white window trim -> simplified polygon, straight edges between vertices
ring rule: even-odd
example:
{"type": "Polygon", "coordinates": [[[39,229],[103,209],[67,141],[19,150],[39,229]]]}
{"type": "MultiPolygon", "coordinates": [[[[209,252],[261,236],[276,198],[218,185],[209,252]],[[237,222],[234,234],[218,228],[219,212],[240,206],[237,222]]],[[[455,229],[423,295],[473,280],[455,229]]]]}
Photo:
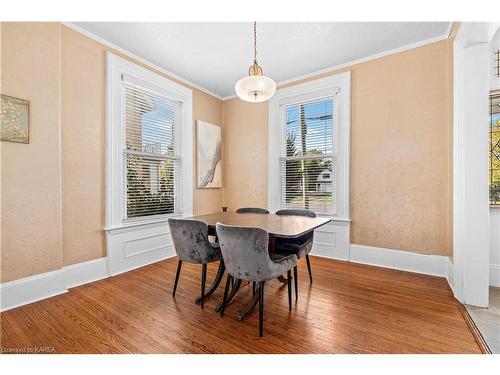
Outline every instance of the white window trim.
{"type": "Polygon", "coordinates": [[[331,218],[336,221],[350,221],[350,167],[351,89],[351,72],[347,71],[342,73],[308,82],[279,89],[269,103],[269,112],[268,133],[269,137],[268,176],[268,207],[273,211],[280,209],[280,166],[279,168],[281,133],[280,108],[281,106],[328,96],[334,96],[335,100],[334,108],[337,121],[335,130],[334,147],[337,151],[337,171],[338,175],[337,188],[337,213],[331,218]]]}
{"type": "Polygon", "coordinates": [[[125,210],[123,195],[124,191],[124,176],[123,147],[125,130],[123,126],[122,95],[122,81],[124,76],[129,81],[135,81],[147,89],[182,103],[181,116],[181,138],[179,154],[182,158],[182,189],[183,193],[181,197],[182,211],[182,216],[191,216],[193,212],[193,178],[192,174],[193,166],[193,149],[192,90],[159,75],[149,70],[108,52],[107,56],[106,89],[106,122],[105,141],[106,149],[105,154],[106,158],[105,169],[105,230],[148,224],[167,220],[166,216],[146,218],[131,221],[123,219],[125,210]]]}

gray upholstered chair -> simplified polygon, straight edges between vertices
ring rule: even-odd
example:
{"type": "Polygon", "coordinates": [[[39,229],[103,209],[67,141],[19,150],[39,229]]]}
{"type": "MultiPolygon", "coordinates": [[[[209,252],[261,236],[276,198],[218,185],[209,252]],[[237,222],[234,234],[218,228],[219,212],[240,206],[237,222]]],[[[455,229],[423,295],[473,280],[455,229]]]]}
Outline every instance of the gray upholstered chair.
{"type": "Polygon", "coordinates": [[[178,257],[178,263],[173,292],[174,298],[176,291],[181,270],[182,263],[187,262],[197,264],[202,264],[201,287],[201,293],[200,297],[196,299],[196,303],[200,303],[203,310],[205,299],[209,296],[216,290],[223,276],[225,266],[222,257],[219,245],[208,240],[208,225],[202,221],[170,218],[168,222],[175,250],[178,257]],[[206,294],[205,289],[207,264],[216,261],[220,262],[218,271],[214,281],[206,294]]]}
{"type": "MultiPolygon", "coordinates": [[[[297,238],[276,238],[275,246],[277,253],[284,256],[290,254],[295,254],[299,260],[305,256],[310,280],[312,284],[312,276],[309,253],[312,249],[314,236],[314,230],[297,238]]],[[[316,214],[312,211],[303,209],[284,209],[276,212],[276,215],[291,215],[315,218],[316,214]]],[[[294,267],[294,278],[296,298],[298,293],[298,280],[297,269],[294,267]]]]}
{"type": "Polygon", "coordinates": [[[276,278],[286,272],[288,275],[288,294],[289,310],[291,310],[291,271],[296,265],[296,254],[291,254],[286,256],[270,255],[268,251],[268,247],[269,237],[267,232],[259,228],[229,226],[217,223],[216,227],[223,259],[226,266],[228,275],[222,304],[220,312],[222,317],[224,312],[230,281],[233,278],[246,281],[250,281],[258,283],[259,303],[259,336],[263,336],[263,322],[265,281],[276,278]]]}
{"type": "Polygon", "coordinates": [[[236,210],[236,213],[248,213],[265,214],[269,214],[269,212],[267,209],[255,207],[243,207],[245,208],[240,208],[236,210]]]}

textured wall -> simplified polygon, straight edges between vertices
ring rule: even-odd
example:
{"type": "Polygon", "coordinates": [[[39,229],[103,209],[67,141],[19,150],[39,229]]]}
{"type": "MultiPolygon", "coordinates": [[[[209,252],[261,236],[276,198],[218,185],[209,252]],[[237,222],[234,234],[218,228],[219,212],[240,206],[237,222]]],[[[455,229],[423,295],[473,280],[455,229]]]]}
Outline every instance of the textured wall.
{"type": "MultiPolygon", "coordinates": [[[[2,255],[2,282],[61,268],[62,264],[67,265],[104,256],[104,110],[105,52],[110,49],[62,25],[53,23],[1,23],[1,93],[30,99],[32,103],[32,144],[20,145],[2,142],[1,154],[2,172],[2,255]]],[[[450,41],[444,41],[349,67],[352,72],[352,169],[351,193],[352,243],[437,254],[449,254],[451,247],[451,140],[452,51],[450,41]]],[[[193,190],[195,214],[219,211],[222,204],[234,209],[241,206],[267,206],[268,107],[266,103],[255,105],[234,99],[223,102],[193,88],[193,118],[223,125],[223,189],[193,190]]]]}
{"type": "MultiPolygon", "coordinates": [[[[109,51],[170,79],[161,72],[156,71],[73,30],[63,26],[62,35],[63,75],[62,83],[63,91],[62,101],[63,115],[62,119],[63,169],[63,211],[64,261],[65,265],[105,256],[104,211],[104,127],[106,51],[109,51]]],[[[193,88],[193,118],[208,121],[222,126],[222,101],[193,88]]],[[[219,211],[222,204],[222,189],[210,189],[200,190],[195,188],[193,192],[194,214],[219,211]]]]}
{"type": "MultiPolygon", "coordinates": [[[[451,158],[452,148],[451,125],[451,98],[449,42],[445,40],[433,44],[391,55],[293,83],[287,86],[349,70],[352,72],[352,133],[351,156],[351,243],[444,255],[450,254],[451,228],[451,158]]],[[[224,103],[224,117],[227,134],[225,145],[226,158],[225,163],[229,178],[224,194],[226,205],[236,207],[252,203],[267,206],[267,160],[262,160],[267,150],[267,104],[256,106],[245,104],[237,98],[224,103]],[[236,185],[234,189],[230,189],[231,181],[236,185]],[[251,139],[246,146],[245,136],[251,139]]]]}
{"type": "MultiPolygon", "coordinates": [[[[196,127],[193,132],[194,137],[193,142],[193,170],[194,198],[193,202],[194,208],[194,214],[204,214],[220,212],[223,205],[223,190],[225,186],[225,182],[223,179],[223,188],[201,189],[197,189],[196,164],[196,127]]],[[[222,127],[222,142],[225,142],[226,133],[224,132],[223,121],[223,116],[222,101],[199,90],[193,90],[193,117],[194,121],[199,120],[205,121],[222,127]]],[[[225,180],[226,171],[222,165],[222,175],[225,180]]],[[[223,153],[222,157],[224,161],[225,156],[223,153]]]]}
{"type": "MultiPolygon", "coordinates": [[[[59,267],[105,256],[104,211],[104,146],[105,70],[106,52],[110,51],[142,66],[147,67],[71,29],[56,23],[2,23],[2,93],[32,99],[32,145],[2,144],[2,282],[61,268],[59,267]]],[[[193,118],[208,121],[222,126],[222,101],[193,88],[193,118]]],[[[219,212],[222,205],[222,189],[199,190],[194,189],[194,213],[219,212]]]]}
{"type": "Polygon", "coordinates": [[[268,107],[267,103],[258,104],[248,103],[235,98],[223,102],[224,114],[224,157],[223,162],[225,176],[224,195],[224,205],[233,211],[240,207],[250,206],[267,207],[267,198],[268,164],[267,160],[268,150],[268,107]]]}
{"type": "Polygon", "coordinates": [[[1,220],[2,232],[1,255],[2,260],[1,277],[2,282],[55,270],[61,267],[62,246],[61,231],[61,163],[60,128],[60,45],[61,25],[54,23],[1,23],[1,90],[3,94],[31,100],[31,144],[2,143],[1,171],[2,175],[2,205],[1,220]]]}

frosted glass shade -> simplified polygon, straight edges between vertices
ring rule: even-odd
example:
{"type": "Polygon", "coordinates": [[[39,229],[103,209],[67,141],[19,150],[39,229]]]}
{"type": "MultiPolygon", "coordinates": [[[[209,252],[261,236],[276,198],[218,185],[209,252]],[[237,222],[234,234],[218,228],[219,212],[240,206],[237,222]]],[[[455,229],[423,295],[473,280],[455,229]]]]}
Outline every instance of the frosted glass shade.
{"type": "Polygon", "coordinates": [[[241,79],[236,83],[235,88],[236,93],[239,98],[245,101],[254,103],[263,102],[267,100],[273,96],[276,89],[276,85],[274,81],[268,77],[261,75],[253,75],[241,79]]]}

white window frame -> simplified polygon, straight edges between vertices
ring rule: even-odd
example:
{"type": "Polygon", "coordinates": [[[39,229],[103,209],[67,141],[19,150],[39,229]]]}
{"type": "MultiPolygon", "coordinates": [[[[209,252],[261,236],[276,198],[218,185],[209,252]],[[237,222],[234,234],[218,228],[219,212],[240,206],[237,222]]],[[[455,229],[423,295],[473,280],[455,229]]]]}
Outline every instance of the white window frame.
{"type": "Polygon", "coordinates": [[[134,83],[154,93],[181,103],[179,130],[175,136],[180,136],[179,153],[182,159],[182,175],[179,190],[183,192],[180,198],[182,216],[191,216],[193,212],[193,147],[192,90],[111,53],[107,53],[106,100],[106,145],[105,188],[106,198],[105,225],[106,230],[165,221],[170,215],[160,215],[149,217],[143,217],[132,220],[126,218],[126,200],[124,196],[126,192],[125,179],[124,146],[126,133],[123,118],[124,114],[123,107],[123,80],[134,83]]]}
{"type": "Polygon", "coordinates": [[[351,73],[348,71],[324,78],[279,89],[269,103],[269,113],[268,132],[269,136],[268,155],[268,207],[273,211],[281,209],[280,174],[280,164],[282,136],[281,107],[291,104],[329,97],[334,97],[334,133],[333,148],[336,159],[336,168],[333,174],[337,180],[332,182],[335,187],[336,211],[333,215],[326,215],[337,221],[350,221],[350,168],[351,88],[351,73]]]}

